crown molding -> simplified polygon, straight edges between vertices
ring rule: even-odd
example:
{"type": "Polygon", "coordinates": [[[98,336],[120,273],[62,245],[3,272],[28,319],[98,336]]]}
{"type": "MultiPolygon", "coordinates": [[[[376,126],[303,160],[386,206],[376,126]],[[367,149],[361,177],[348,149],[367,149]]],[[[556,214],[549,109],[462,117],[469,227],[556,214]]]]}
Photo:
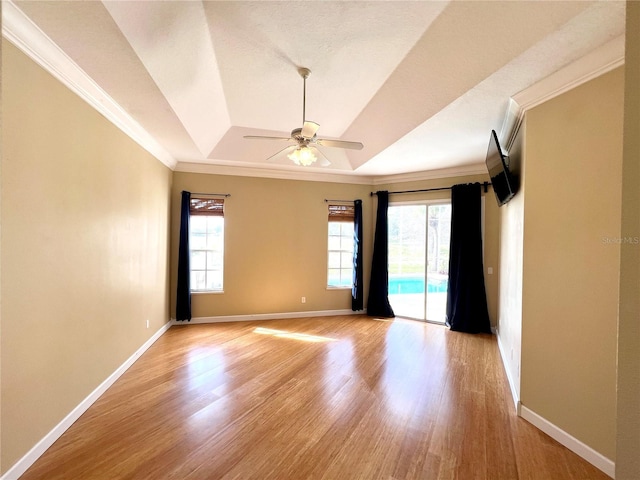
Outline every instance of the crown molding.
{"type": "Polygon", "coordinates": [[[575,88],[624,64],[625,50],[624,35],[621,35],[604,44],[593,51],[513,96],[513,100],[525,110],[530,109],[575,88]]]}
{"type": "Polygon", "coordinates": [[[174,170],[178,172],[236,176],[242,176],[291,180],[314,181],[322,182],[367,185],[371,186],[385,184],[439,179],[473,175],[487,175],[486,167],[482,164],[476,164],[435,170],[380,176],[351,175],[320,172],[316,170],[312,171],[301,167],[297,170],[284,170],[237,166],[219,165],[191,162],[178,162],[174,170]]]}
{"type": "Polygon", "coordinates": [[[281,170],[272,168],[259,168],[239,166],[218,165],[212,164],[189,162],[178,162],[174,170],[177,172],[209,174],[218,175],[239,176],[293,180],[312,181],[334,183],[373,185],[374,177],[368,176],[326,173],[315,170],[310,170],[304,167],[295,170],[285,169],[281,170]]]}
{"type": "Polygon", "coordinates": [[[502,126],[500,138],[508,152],[513,143],[527,111],[612,70],[625,64],[625,42],[624,34],[611,40],[584,56],[522,91],[512,96],[505,119],[502,126]]]}
{"type": "Polygon", "coordinates": [[[10,0],[2,0],[2,35],[25,54],[66,86],[111,122],[123,132],[166,166],[173,169],[177,162],[164,148],[109,95],[101,88],[33,22],[10,0]]]}
{"type": "Polygon", "coordinates": [[[456,177],[474,175],[487,175],[487,170],[483,162],[479,164],[474,164],[428,171],[415,172],[374,177],[372,185],[377,185],[395,183],[430,180],[456,177]]]}

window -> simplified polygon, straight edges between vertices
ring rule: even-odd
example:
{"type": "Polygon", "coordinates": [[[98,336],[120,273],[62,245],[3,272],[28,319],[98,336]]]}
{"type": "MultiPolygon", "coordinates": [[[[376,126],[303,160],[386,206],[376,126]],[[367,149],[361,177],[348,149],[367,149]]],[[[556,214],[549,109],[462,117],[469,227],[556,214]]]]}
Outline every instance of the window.
{"type": "Polygon", "coordinates": [[[328,226],[328,287],[340,287],[351,288],[353,284],[354,228],[354,207],[351,205],[329,205],[328,226]]]}
{"type": "Polygon", "coordinates": [[[191,291],[195,292],[212,291],[223,291],[224,239],[224,200],[192,197],[190,207],[190,230],[189,234],[190,260],[190,279],[191,291]]]}

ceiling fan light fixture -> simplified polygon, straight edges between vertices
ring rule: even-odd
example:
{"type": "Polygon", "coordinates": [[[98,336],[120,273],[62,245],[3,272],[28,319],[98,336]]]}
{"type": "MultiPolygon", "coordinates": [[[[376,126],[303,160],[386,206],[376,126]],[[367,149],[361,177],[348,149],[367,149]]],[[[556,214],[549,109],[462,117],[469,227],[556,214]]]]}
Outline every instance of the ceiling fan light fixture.
{"type": "Polygon", "coordinates": [[[292,152],[288,154],[288,158],[293,161],[296,165],[309,166],[315,162],[316,162],[317,158],[313,151],[308,147],[303,145],[298,147],[292,152]]]}

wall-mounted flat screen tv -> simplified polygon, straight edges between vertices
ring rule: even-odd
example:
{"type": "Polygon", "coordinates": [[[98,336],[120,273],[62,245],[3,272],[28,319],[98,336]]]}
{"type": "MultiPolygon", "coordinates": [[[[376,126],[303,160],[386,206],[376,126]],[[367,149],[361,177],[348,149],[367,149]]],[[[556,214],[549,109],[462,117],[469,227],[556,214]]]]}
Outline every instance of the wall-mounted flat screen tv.
{"type": "Polygon", "coordinates": [[[497,199],[498,205],[501,206],[508,202],[515,194],[515,184],[514,179],[508,167],[509,157],[503,154],[495,130],[492,129],[486,157],[486,165],[490,176],[493,189],[497,199]]]}

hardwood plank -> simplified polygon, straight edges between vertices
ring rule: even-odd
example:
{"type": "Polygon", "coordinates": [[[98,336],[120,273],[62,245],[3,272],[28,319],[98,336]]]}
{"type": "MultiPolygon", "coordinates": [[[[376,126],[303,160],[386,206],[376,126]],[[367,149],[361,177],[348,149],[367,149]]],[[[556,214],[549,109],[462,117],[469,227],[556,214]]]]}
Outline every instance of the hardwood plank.
{"type": "Polygon", "coordinates": [[[605,475],[516,415],[494,336],[454,333],[441,326],[404,320],[382,321],[360,315],[171,327],[23,476],[22,480],[117,479],[459,479],[608,479],[605,475]]]}

